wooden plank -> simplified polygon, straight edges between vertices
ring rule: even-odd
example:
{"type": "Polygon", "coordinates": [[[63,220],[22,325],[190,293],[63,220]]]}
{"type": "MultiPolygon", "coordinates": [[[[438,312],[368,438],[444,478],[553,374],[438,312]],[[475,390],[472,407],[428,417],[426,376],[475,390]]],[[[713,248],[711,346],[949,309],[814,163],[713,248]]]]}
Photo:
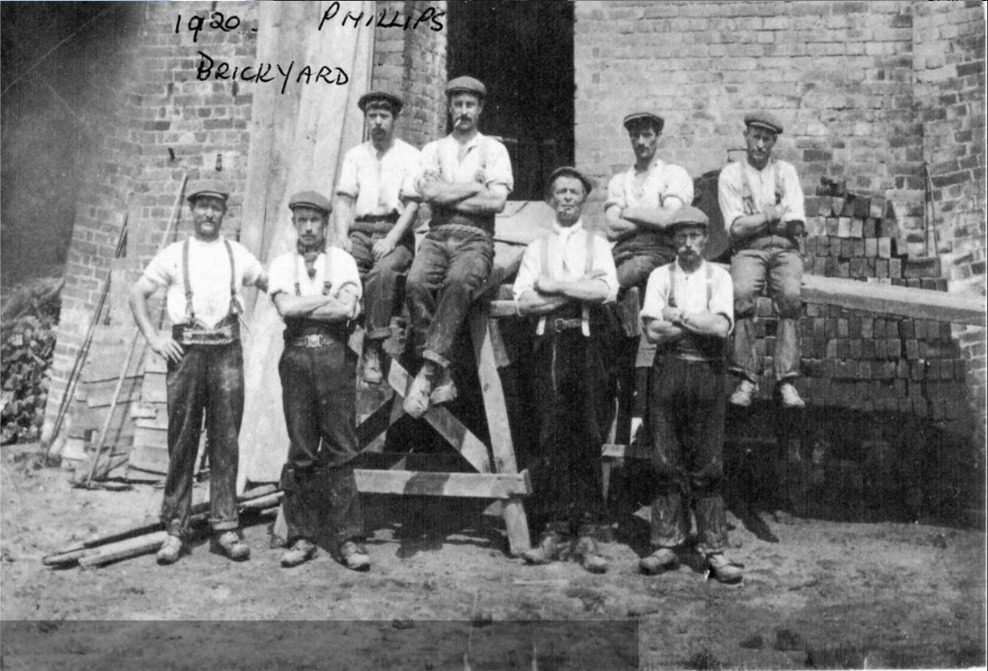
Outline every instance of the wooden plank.
{"type": "Polygon", "coordinates": [[[480,498],[508,499],[513,496],[525,496],[531,494],[531,483],[527,471],[511,474],[443,473],[394,470],[380,470],[354,469],[358,490],[362,493],[480,498]]]}
{"type": "Polygon", "coordinates": [[[144,426],[139,426],[135,429],[134,438],[135,446],[158,448],[167,449],[167,420],[163,428],[152,428],[144,426]]]}
{"type": "Polygon", "coordinates": [[[99,566],[118,560],[156,552],[160,547],[167,536],[167,531],[158,531],[153,533],[99,547],[79,558],[78,562],[80,566],[88,568],[99,566]]]}
{"type": "Polygon", "coordinates": [[[143,386],[142,384],[140,399],[143,403],[167,403],[167,389],[166,374],[153,372],[145,372],[143,386]]]}
{"type": "Polygon", "coordinates": [[[869,283],[846,279],[804,275],[802,294],[803,300],[807,302],[833,305],[875,313],[961,324],[984,326],[986,322],[986,303],[983,297],[873,283],[869,283]]]}
{"type": "Polygon", "coordinates": [[[169,461],[167,448],[147,446],[147,445],[136,444],[131,451],[128,463],[129,468],[147,472],[165,475],[168,471],[169,461]]]}
{"type": "MultiPolygon", "coordinates": [[[[111,403],[117,383],[116,379],[94,383],[86,383],[86,403],[89,408],[108,407],[111,403]]],[[[117,401],[118,404],[126,404],[139,399],[141,394],[142,378],[138,377],[124,378],[117,401]]]]}
{"type": "MultiPolygon", "coordinates": [[[[441,406],[431,406],[423,418],[480,473],[487,473],[491,472],[490,460],[487,447],[476,435],[471,432],[446,408],[441,406]]],[[[408,373],[398,362],[393,360],[390,366],[388,380],[397,395],[403,398],[410,381],[408,373]]]]}
{"type": "Polygon", "coordinates": [[[376,438],[386,431],[388,427],[396,421],[398,417],[393,416],[393,398],[387,398],[369,415],[362,420],[356,427],[359,449],[362,450],[372,443],[376,438]]]}

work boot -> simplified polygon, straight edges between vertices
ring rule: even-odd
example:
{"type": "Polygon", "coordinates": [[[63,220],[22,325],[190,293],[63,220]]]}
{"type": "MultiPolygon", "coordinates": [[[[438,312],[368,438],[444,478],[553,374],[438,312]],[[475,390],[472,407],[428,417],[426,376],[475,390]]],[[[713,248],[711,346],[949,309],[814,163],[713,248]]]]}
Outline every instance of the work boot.
{"type": "Polygon", "coordinates": [[[783,407],[790,408],[801,408],[805,407],[805,403],[794,386],[791,382],[781,382],[778,387],[783,407]]]}
{"type": "Polygon", "coordinates": [[[381,341],[365,340],[363,353],[362,370],[362,376],[365,383],[372,385],[380,385],[383,379],[381,360],[381,341]]]}
{"type": "Polygon", "coordinates": [[[527,564],[534,565],[544,565],[559,559],[563,551],[565,545],[565,541],[560,534],[553,532],[542,534],[538,545],[534,548],[522,552],[521,557],[527,564]]]}
{"type": "Polygon", "coordinates": [[[421,418],[429,408],[430,402],[430,395],[433,389],[434,380],[436,373],[434,366],[427,363],[420,370],[408,388],[402,407],[405,413],[416,419],[421,418]]]}
{"type": "Polygon", "coordinates": [[[217,533],[214,539],[214,547],[232,560],[237,561],[245,561],[249,559],[250,555],[250,551],[249,547],[243,538],[239,530],[228,530],[217,533]]]}
{"type": "Polygon", "coordinates": [[[292,547],[283,554],[280,559],[281,566],[285,568],[290,568],[298,566],[313,558],[316,554],[316,546],[308,540],[300,538],[296,540],[292,547]]]}
{"type": "Polygon", "coordinates": [[[598,545],[595,539],[590,536],[580,536],[574,549],[573,553],[578,560],[582,567],[590,573],[599,574],[605,573],[608,568],[608,563],[606,559],[600,555],[598,545]]]}
{"type": "Polygon", "coordinates": [[[642,572],[649,575],[657,575],[667,571],[676,569],[679,565],[679,557],[673,549],[664,547],[658,549],[648,556],[643,558],[639,562],[639,566],[642,572]]]}
{"type": "Polygon", "coordinates": [[[370,570],[370,560],[366,550],[362,545],[352,541],[347,541],[340,546],[339,553],[339,562],[351,570],[363,572],[370,570]]]}
{"type": "Polygon", "coordinates": [[[743,407],[747,407],[751,405],[753,396],[757,389],[757,385],[749,380],[742,380],[730,398],[730,403],[737,406],[743,407]]]}
{"type": "Polygon", "coordinates": [[[183,550],[183,544],[181,539],[177,536],[169,534],[161,546],[156,556],[158,565],[169,565],[175,563],[179,558],[183,550]]]}
{"type": "Polygon", "coordinates": [[[709,575],[712,576],[721,583],[730,584],[735,584],[741,581],[743,577],[743,573],[742,566],[731,562],[720,552],[706,554],[706,557],[709,569],[709,575]]]}
{"type": "Polygon", "coordinates": [[[430,395],[430,404],[436,405],[453,401],[457,396],[458,392],[450,371],[449,367],[444,367],[439,378],[438,382],[430,395]]]}

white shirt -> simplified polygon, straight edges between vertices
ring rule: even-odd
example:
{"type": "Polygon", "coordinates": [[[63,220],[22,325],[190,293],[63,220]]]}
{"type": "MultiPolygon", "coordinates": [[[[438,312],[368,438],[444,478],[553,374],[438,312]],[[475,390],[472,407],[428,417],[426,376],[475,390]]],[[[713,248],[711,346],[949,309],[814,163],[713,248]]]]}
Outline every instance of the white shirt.
{"type": "Polygon", "coordinates": [[[385,215],[393,212],[402,213],[405,207],[403,200],[415,200],[419,198],[415,185],[420,167],[420,151],[397,137],[390,148],[380,158],[372,142],[368,141],[347,151],[340,172],[336,193],[355,198],[355,217],[385,215]]]}
{"type": "Polygon", "coordinates": [[[500,184],[506,187],[509,193],[513,190],[513,174],[509,156],[507,150],[503,144],[493,138],[477,133],[466,145],[466,152],[462,160],[457,157],[461,144],[450,134],[438,140],[426,144],[421,153],[421,172],[431,171],[437,172],[444,181],[455,183],[466,183],[474,181],[478,175],[483,176],[482,183],[488,187],[494,184],[500,184]]]}
{"type": "Polygon", "coordinates": [[[290,252],[280,255],[273,260],[270,267],[268,293],[273,297],[281,291],[293,296],[296,295],[295,282],[299,282],[299,296],[318,296],[323,294],[324,283],[328,280],[331,284],[329,295],[338,299],[341,292],[346,286],[358,300],[362,295],[362,287],[356,262],[350,254],[336,247],[328,247],[328,253],[320,253],[314,262],[315,276],[310,278],[305,267],[304,258],[296,252],[290,252]]]}
{"type": "MultiPolygon", "coordinates": [[[[213,327],[230,313],[231,271],[228,253],[224,244],[224,237],[211,241],[203,241],[193,237],[189,237],[189,271],[192,294],[192,305],[196,319],[201,321],[208,327],[213,327]]],[[[169,319],[174,324],[186,323],[186,301],[182,267],[182,253],[184,242],[174,242],[153,257],[142,276],[157,287],[166,287],[166,303],[169,319]]],[[[253,286],[263,274],[263,266],[242,244],[231,240],[235,269],[234,285],[238,288],[237,295],[242,305],[241,286],[253,286]]]]}
{"type": "Polygon", "coordinates": [[[674,197],[679,199],[683,205],[691,205],[694,197],[694,189],[693,182],[686,170],[678,165],[668,164],[656,158],[649,168],[640,188],[635,185],[636,170],[633,165],[626,171],[612,177],[608,186],[608,195],[604,210],[616,205],[620,209],[640,207],[655,209],[661,208],[667,198],[674,197]]]}
{"type": "MultiPolygon", "coordinates": [[[[566,281],[582,279],[586,271],[587,233],[581,219],[570,227],[563,227],[554,222],[551,234],[529,244],[525,251],[513,287],[514,299],[520,298],[525,292],[533,289],[537,279],[544,274],[552,279],[566,281]],[[543,245],[548,245],[548,268],[543,268],[543,245]]],[[[605,302],[613,302],[616,298],[619,287],[614,263],[609,244],[601,235],[594,236],[592,268],[591,272],[608,286],[608,296],[605,302]]]]}
{"type": "Polygon", "coordinates": [[[670,277],[670,265],[674,266],[675,280],[675,305],[686,312],[706,312],[724,315],[729,321],[731,331],[734,324],[734,301],[733,284],[729,272],[719,266],[703,261],[694,272],[686,274],[677,262],[659,267],[652,271],[647,282],[643,307],[640,314],[643,323],[650,319],[662,319],[662,310],[669,305],[670,277]],[[707,281],[708,265],[711,273],[710,301],[708,306],[707,299],[708,294],[707,281]]]}
{"type": "Polygon", "coordinates": [[[732,224],[738,217],[763,212],[765,207],[776,203],[776,181],[781,182],[782,199],[781,204],[788,207],[788,211],[782,218],[782,222],[797,221],[805,221],[804,196],[796,170],[791,164],[780,160],[770,160],[761,171],[757,170],[745,158],[729,164],[722,169],[718,183],[718,198],[725,226],[729,233],[732,224]],[[751,191],[752,202],[744,203],[744,181],[746,175],[751,191]]]}

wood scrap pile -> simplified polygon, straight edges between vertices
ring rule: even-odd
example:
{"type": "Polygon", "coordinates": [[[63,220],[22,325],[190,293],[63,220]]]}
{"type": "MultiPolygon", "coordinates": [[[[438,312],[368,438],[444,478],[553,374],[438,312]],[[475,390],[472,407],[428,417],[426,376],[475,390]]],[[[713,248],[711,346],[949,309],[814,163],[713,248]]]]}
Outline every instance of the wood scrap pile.
{"type": "Polygon", "coordinates": [[[12,292],[3,308],[0,324],[0,358],[2,362],[2,408],[0,412],[0,445],[19,441],[26,442],[37,440],[43,422],[49,387],[50,367],[55,347],[54,329],[57,324],[60,306],[60,292],[65,280],[49,278],[43,278],[25,284],[12,292]]]}
{"type": "MultiPolygon", "coordinates": [[[[152,553],[157,551],[165,539],[166,533],[163,522],[156,519],[150,519],[113,533],[100,535],[64,548],[43,558],[43,563],[48,566],[62,569],[77,566],[85,568],[97,567],[125,559],[152,553]]],[[[257,517],[271,513],[280,505],[282,493],[275,485],[263,485],[245,492],[238,500],[238,508],[244,524],[248,523],[251,516],[257,517]]],[[[200,533],[207,527],[210,506],[208,502],[192,505],[191,515],[193,534],[200,533]]]]}

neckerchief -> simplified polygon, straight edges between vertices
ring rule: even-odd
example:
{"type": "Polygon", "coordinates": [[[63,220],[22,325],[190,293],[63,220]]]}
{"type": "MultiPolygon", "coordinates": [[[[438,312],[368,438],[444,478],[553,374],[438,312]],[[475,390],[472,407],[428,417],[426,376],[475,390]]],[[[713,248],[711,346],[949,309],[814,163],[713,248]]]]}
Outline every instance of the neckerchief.
{"type": "Polygon", "coordinates": [[[305,245],[300,239],[297,243],[297,251],[299,255],[303,257],[306,270],[310,279],[314,278],[316,274],[315,262],[319,255],[325,251],[325,246],[324,242],[313,245],[305,245]]]}

